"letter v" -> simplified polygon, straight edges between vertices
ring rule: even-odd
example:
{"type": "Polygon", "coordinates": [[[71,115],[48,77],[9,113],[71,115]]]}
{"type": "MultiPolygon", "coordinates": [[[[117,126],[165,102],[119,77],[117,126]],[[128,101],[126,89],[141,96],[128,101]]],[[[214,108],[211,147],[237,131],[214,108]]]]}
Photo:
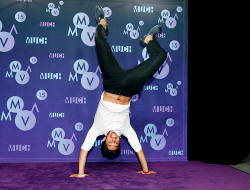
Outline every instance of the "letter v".
{"type": "Polygon", "coordinates": [[[25,126],[26,126],[29,119],[29,115],[27,118],[25,122],[23,116],[21,116],[23,122],[25,126]]]}
{"type": "Polygon", "coordinates": [[[163,64],[158,70],[159,75],[160,74],[163,68],[163,64]]]}
{"type": "Polygon", "coordinates": [[[157,140],[155,138],[155,141],[157,145],[157,147],[158,147],[161,141],[161,138],[157,144],[157,140]]]}

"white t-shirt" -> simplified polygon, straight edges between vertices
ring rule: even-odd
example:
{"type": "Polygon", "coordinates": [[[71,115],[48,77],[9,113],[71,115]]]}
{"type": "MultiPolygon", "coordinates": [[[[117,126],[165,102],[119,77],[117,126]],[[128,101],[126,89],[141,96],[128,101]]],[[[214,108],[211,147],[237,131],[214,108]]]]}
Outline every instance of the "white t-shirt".
{"type": "Polygon", "coordinates": [[[100,135],[105,135],[105,137],[110,130],[114,130],[119,136],[123,135],[127,138],[129,143],[134,150],[135,152],[139,152],[142,148],[138,138],[133,128],[131,127],[130,122],[129,111],[130,113],[130,101],[128,105],[122,105],[109,102],[105,101],[103,101],[103,92],[95,115],[94,122],[87,134],[83,144],[82,143],[81,149],[83,149],[89,151],[92,147],[95,142],[97,137],[100,135]]]}

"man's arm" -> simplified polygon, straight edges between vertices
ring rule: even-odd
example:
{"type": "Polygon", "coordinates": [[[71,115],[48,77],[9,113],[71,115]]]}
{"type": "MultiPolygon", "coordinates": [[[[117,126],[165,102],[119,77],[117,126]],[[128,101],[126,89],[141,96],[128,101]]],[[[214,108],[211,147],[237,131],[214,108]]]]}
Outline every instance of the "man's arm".
{"type": "Polygon", "coordinates": [[[79,157],[78,168],[78,174],[73,174],[68,177],[74,177],[81,178],[89,176],[89,175],[84,173],[85,169],[86,160],[87,160],[88,151],[86,150],[81,149],[79,157]]]}
{"type": "Polygon", "coordinates": [[[138,153],[137,151],[137,155],[141,164],[142,170],[142,171],[137,172],[139,173],[146,174],[157,173],[153,171],[149,171],[145,155],[143,151],[143,149],[141,149],[138,153]]]}
{"type": "Polygon", "coordinates": [[[98,135],[97,131],[95,130],[94,125],[90,128],[90,129],[87,134],[84,142],[82,146],[81,145],[81,149],[79,157],[79,164],[78,162],[79,167],[78,174],[73,174],[69,177],[76,177],[80,178],[88,176],[88,174],[84,174],[85,170],[85,166],[88,152],[90,150],[94,143],[98,135]]]}
{"type": "Polygon", "coordinates": [[[79,175],[83,175],[85,170],[85,166],[88,152],[89,151],[81,149],[79,159],[79,164],[78,162],[79,168],[78,173],[79,175]]]}
{"type": "Polygon", "coordinates": [[[143,149],[141,149],[138,153],[137,151],[137,155],[141,164],[142,170],[146,172],[148,171],[148,167],[145,155],[143,149]]]}
{"type": "Polygon", "coordinates": [[[71,177],[73,177],[82,178],[90,175],[84,173],[85,171],[85,166],[88,152],[89,151],[81,149],[79,157],[79,160],[78,167],[79,165],[78,174],[73,174],[69,176],[71,177]]]}
{"type": "Polygon", "coordinates": [[[147,161],[144,153],[138,138],[135,131],[134,130],[131,126],[130,126],[127,131],[126,134],[123,135],[127,137],[129,143],[134,150],[137,154],[138,157],[141,164],[142,170],[144,170],[137,173],[147,174],[155,173],[157,173],[153,171],[149,171],[148,168],[147,161]]]}

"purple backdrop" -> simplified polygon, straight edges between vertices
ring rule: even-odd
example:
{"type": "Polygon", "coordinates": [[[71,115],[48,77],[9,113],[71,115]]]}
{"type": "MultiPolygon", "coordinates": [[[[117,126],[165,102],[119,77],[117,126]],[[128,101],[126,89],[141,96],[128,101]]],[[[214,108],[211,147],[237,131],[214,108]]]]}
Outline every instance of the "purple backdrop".
{"type": "MultiPolygon", "coordinates": [[[[144,86],[142,92],[132,98],[131,109],[131,124],[139,138],[148,161],[158,161],[187,160],[187,49],[187,0],[159,3],[128,2],[124,1],[116,2],[108,1],[102,2],[58,0],[0,0],[0,82],[1,86],[0,99],[0,140],[0,162],[26,162],[77,161],[80,149],[87,133],[93,122],[94,115],[103,90],[102,81],[102,74],[99,67],[95,48],[94,35],[97,24],[94,17],[94,9],[97,3],[104,8],[110,30],[107,38],[114,54],[123,69],[129,69],[147,59],[149,55],[145,47],[139,43],[139,38],[150,30],[154,25],[161,24],[163,31],[157,37],[158,41],[168,54],[167,59],[156,73],[144,86]]],[[[136,155],[124,137],[121,142],[121,155],[113,161],[137,161],[136,155]]],[[[103,136],[99,136],[88,156],[88,161],[109,161],[101,155],[100,146],[103,136]]]]}

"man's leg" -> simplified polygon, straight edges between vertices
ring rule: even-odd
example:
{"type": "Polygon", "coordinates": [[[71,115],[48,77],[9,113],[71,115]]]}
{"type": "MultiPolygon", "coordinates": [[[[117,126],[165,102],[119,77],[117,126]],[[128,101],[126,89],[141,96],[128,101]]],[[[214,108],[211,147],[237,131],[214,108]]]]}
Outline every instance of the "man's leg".
{"type": "Polygon", "coordinates": [[[145,40],[147,45],[147,50],[150,54],[150,57],[145,61],[141,63],[135,67],[127,71],[126,77],[124,78],[125,86],[127,86],[132,90],[130,91],[140,92],[141,87],[152,77],[164,62],[167,58],[167,54],[163,48],[161,47],[157,41],[153,40],[153,36],[149,35],[145,40]]]}
{"type": "Polygon", "coordinates": [[[95,41],[97,52],[99,63],[104,79],[108,79],[123,75],[124,75],[125,71],[121,68],[118,62],[114,56],[110,46],[106,38],[106,32],[104,27],[106,26],[106,20],[102,19],[101,19],[99,24],[96,29],[95,37],[95,41]]]}

